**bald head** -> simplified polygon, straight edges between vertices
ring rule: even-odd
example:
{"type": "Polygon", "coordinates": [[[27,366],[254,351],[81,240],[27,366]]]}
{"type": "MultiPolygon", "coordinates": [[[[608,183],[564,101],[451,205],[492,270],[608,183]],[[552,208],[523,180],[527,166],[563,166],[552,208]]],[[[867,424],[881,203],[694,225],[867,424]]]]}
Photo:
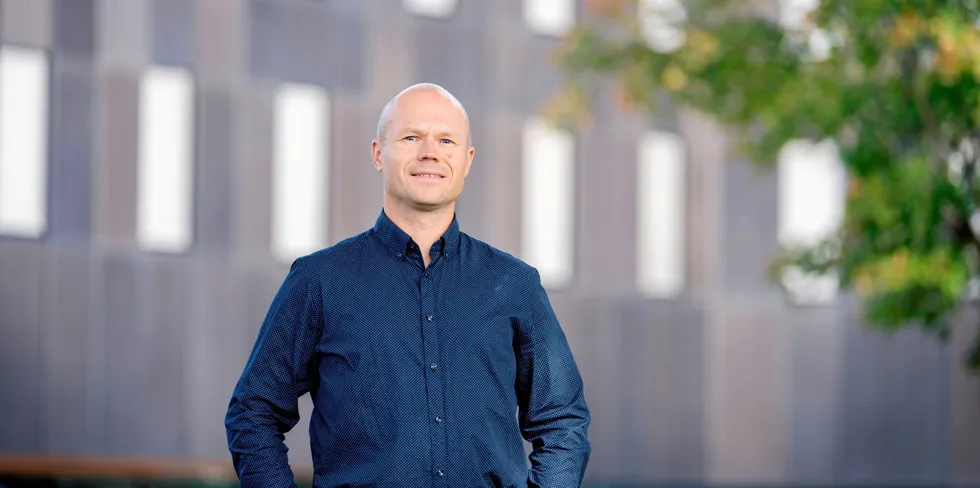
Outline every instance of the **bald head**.
{"type": "MultiPolygon", "coordinates": [[[[469,120],[465,109],[459,100],[446,89],[438,85],[431,83],[421,83],[411,86],[403,90],[390,99],[383,108],[378,121],[376,138],[379,143],[384,142],[385,133],[391,120],[392,115],[395,110],[398,100],[406,94],[418,91],[427,91],[436,93],[446,99],[462,113],[468,124],[469,120]]],[[[472,138],[470,132],[467,135],[469,145],[472,145],[472,138]]]]}

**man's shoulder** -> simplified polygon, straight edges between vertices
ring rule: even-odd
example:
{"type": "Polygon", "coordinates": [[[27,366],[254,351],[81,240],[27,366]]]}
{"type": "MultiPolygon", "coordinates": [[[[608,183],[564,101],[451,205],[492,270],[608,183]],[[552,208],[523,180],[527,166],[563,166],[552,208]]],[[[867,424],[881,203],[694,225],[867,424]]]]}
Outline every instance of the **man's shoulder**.
{"type": "Polygon", "coordinates": [[[335,269],[339,266],[354,263],[363,253],[365,246],[370,238],[370,231],[368,230],[344,239],[334,244],[310,253],[303,256],[298,259],[305,267],[316,269],[335,269]]]}
{"type": "Polygon", "coordinates": [[[461,232],[462,238],[462,244],[464,251],[470,254],[496,272],[526,277],[535,277],[537,273],[536,269],[531,265],[520,258],[510,253],[481,240],[461,232]]]}

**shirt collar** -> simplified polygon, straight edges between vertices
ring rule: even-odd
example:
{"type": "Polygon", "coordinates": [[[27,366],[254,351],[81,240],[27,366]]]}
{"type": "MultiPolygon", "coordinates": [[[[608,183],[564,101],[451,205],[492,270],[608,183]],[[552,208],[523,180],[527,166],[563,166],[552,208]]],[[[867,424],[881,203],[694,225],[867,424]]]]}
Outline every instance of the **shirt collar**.
{"type": "MultiPolygon", "coordinates": [[[[407,251],[414,245],[417,250],[417,245],[410,236],[395,224],[382,209],[372,230],[382,244],[386,248],[395,256],[401,258],[405,256],[407,251]]],[[[440,254],[449,255],[454,254],[457,250],[460,237],[459,226],[455,213],[449,227],[440,238],[431,245],[430,255],[435,256],[440,254]]]]}

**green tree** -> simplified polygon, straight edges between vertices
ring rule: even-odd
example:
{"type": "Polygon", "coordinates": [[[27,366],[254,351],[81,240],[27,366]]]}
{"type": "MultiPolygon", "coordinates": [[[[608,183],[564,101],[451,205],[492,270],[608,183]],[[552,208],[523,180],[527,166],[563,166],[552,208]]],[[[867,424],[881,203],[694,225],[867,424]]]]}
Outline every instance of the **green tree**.
{"type": "MultiPolygon", "coordinates": [[[[839,229],[817,245],[786,247],[773,266],[774,277],[791,266],[811,274],[836,273],[842,288],[858,292],[867,324],[889,330],[915,326],[946,340],[954,314],[970,301],[971,282],[980,268],[977,168],[980,154],[980,6],[976,0],[825,0],[794,26],[750,7],[746,0],[685,0],[682,9],[650,10],[650,5],[670,3],[617,0],[588,0],[587,20],[570,34],[557,53],[558,66],[568,83],[550,108],[550,115],[560,122],[576,124],[586,115],[594,91],[612,81],[632,109],[651,112],[664,101],[711,115],[736,137],[736,149],[761,165],[773,165],[786,142],[799,139],[834,142],[848,177],[844,219],[839,229]]],[[[966,360],[971,371],[980,371],[980,342],[976,342],[966,360]]]]}

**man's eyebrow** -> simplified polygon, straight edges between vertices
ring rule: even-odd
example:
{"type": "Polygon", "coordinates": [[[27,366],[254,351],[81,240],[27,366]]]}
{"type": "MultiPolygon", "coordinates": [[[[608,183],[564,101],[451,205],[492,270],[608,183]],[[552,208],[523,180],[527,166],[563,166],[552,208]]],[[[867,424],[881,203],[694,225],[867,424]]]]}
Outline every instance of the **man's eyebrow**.
{"type": "MultiPolygon", "coordinates": [[[[431,132],[440,137],[450,137],[454,138],[458,136],[450,129],[438,129],[431,132]]],[[[428,132],[416,126],[406,126],[400,133],[404,134],[421,133],[428,132]]]]}

